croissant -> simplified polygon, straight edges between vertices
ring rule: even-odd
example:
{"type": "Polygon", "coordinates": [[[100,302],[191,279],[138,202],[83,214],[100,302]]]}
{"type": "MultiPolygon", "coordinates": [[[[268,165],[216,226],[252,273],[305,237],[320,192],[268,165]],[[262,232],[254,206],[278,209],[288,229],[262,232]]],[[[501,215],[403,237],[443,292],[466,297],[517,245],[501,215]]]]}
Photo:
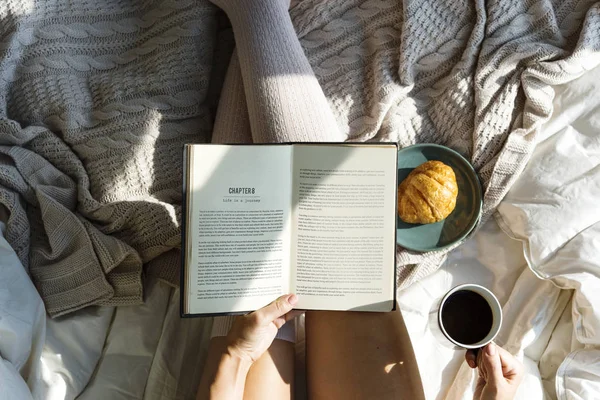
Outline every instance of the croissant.
{"type": "Polygon", "coordinates": [[[402,181],[398,188],[398,215],[404,222],[425,224],[438,222],[444,219],[455,209],[458,192],[458,187],[455,174],[451,167],[439,161],[427,161],[416,168],[402,181]]]}

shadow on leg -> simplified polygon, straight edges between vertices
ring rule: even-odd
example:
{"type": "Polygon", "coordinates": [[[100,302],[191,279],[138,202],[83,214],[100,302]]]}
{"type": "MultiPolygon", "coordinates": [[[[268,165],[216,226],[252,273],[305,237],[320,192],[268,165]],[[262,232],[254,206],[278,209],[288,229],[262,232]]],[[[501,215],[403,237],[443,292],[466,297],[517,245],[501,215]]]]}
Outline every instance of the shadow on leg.
{"type": "Polygon", "coordinates": [[[422,384],[412,346],[400,311],[385,313],[351,312],[333,312],[318,311],[306,313],[306,345],[307,387],[309,399],[326,399],[330,400],[343,399],[424,399],[422,384]]]}

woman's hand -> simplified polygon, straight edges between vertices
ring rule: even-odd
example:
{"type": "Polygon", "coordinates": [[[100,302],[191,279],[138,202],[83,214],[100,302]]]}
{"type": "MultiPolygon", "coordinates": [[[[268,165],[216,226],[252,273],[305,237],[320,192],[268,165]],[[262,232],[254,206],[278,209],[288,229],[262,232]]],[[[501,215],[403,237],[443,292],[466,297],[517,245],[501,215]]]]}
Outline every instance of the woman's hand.
{"type": "Polygon", "coordinates": [[[474,396],[474,400],[512,400],[522,379],[524,371],[523,366],[514,356],[502,348],[492,343],[479,350],[477,354],[472,350],[468,350],[465,356],[467,363],[470,367],[479,369],[479,376],[474,396]]]}
{"type": "Polygon", "coordinates": [[[227,337],[228,347],[228,352],[233,355],[247,362],[251,363],[259,359],[262,355],[271,345],[279,329],[288,321],[303,313],[299,311],[291,311],[298,300],[296,294],[288,294],[280,297],[268,305],[254,312],[243,316],[237,317],[227,337]]]}
{"type": "Polygon", "coordinates": [[[219,349],[220,354],[216,355],[217,359],[214,366],[208,365],[203,374],[197,396],[198,399],[242,399],[247,375],[254,361],[258,360],[271,345],[279,329],[288,321],[301,313],[292,311],[293,306],[297,303],[297,297],[293,294],[288,294],[280,297],[268,305],[254,312],[236,318],[227,338],[227,344],[219,349]]]}

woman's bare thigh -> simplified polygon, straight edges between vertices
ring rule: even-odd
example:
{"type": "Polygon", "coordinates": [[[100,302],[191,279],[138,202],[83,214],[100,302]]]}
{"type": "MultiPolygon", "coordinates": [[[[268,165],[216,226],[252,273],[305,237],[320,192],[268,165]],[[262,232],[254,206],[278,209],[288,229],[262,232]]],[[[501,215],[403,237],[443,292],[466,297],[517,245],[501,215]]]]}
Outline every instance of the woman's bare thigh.
{"type": "MultiPolygon", "coordinates": [[[[293,398],[294,384],[294,365],[295,357],[294,344],[283,340],[275,339],[270,347],[251,367],[245,380],[244,400],[267,399],[288,400],[293,398]]],[[[210,342],[209,351],[198,394],[198,399],[208,399],[210,382],[216,373],[216,369],[221,355],[225,351],[227,343],[225,337],[213,337],[210,342]]]]}
{"type": "Polygon", "coordinates": [[[386,313],[314,311],[306,313],[306,343],[307,389],[310,400],[317,399],[424,399],[423,390],[418,368],[411,343],[400,310],[386,313]]]}

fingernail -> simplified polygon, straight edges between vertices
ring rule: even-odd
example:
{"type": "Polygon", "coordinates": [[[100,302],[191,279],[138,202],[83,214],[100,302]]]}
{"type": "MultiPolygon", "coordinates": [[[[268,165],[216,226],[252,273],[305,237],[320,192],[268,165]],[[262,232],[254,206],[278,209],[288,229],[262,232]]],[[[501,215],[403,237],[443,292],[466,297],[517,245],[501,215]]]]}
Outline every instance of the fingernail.
{"type": "Polygon", "coordinates": [[[297,303],[298,299],[298,298],[295,294],[291,294],[288,298],[288,303],[292,305],[293,306],[297,303]]]}
{"type": "Polygon", "coordinates": [[[474,368],[475,368],[475,362],[473,360],[469,359],[467,362],[469,366],[469,367],[474,368]]]}
{"type": "Polygon", "coordinates": [[[496,353],[496,348],[494,343],[492,342],[490,343],[489,343],[486,349],[486,351],[487,355],[492,356],[494,356],[496,353]]]}

